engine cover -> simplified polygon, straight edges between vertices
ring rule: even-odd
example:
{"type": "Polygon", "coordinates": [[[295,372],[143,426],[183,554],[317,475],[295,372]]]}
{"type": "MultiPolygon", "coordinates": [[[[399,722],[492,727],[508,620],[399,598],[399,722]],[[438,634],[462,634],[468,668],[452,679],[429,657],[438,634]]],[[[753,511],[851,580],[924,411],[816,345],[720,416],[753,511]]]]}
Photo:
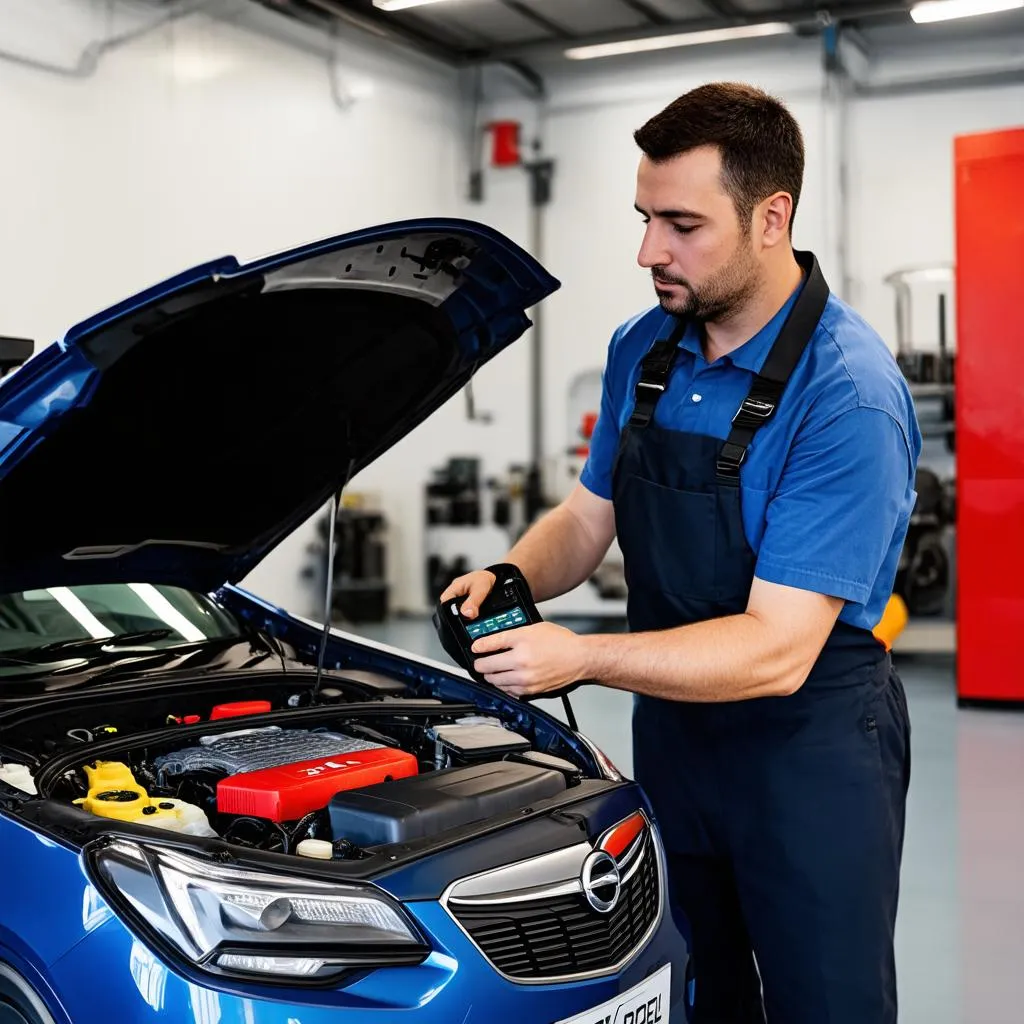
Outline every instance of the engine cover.
{"type": "Polygon", "coordinates": [[[312,811],[325,808],[336,793],[418,774],[417,757],[400,750],[384,746],[327,757],[321,757],[234,775],[221,780],[217,786],[217,808],[221,813],[256,816],[279,822],[297,820],[312,811]]]}

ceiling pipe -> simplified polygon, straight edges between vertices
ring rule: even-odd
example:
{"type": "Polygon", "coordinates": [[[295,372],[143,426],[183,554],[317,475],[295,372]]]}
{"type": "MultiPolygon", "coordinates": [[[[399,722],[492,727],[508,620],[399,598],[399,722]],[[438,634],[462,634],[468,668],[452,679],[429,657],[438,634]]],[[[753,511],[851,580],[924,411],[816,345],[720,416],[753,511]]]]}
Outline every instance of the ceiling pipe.
{"type": "Polygon", "coordinates": [[[339,0],[303,0],[305,5],[316,9],[365,33],[423,53],[447,64],[453,64],[457,56],[456,52],[424,34],[410,29],[391,17],[371,11],[356,12],[339,0]]]}
{"type": "Polygon", "coordinates": [[[839,25],[831,47],[826,38],[826,67],[830,67],[841,80],[849,95],[859,98],[881,98],[1018,84],[1024,81],[1024,57],[1018,58],[1015,63],[994,64],[990,57],[983,66],[969,67],[962,70],[949,69],[901,78],[887,78],[873,71],[874,61],[858,33],[839,25]]]}
{"type": "MultiPolygon", "coordinates": [[[[313,8],[335,19],[335,24],[341,23],[368,35],[417,52],[455,69],[473,68],[485,64],[500,65],[513,74],[528,98],[538,100],[546,98],[547,92],[544,79],[537,71],[521,60],[513,57],[507,58],[497,57],[493,59],[481,56],[467,57],[466,53],[446,46],[422,33],[410,30],[391,16],[372,12],[356,12],[340,0],[302,0],[305,8],[313,8]]],[[[274,8],[297,17],[303,9],[292,0],[285,8],[274,8]]]]}
{"type": "MultiPolygon", "coordinates": [[[[717,16],[668,22],[629,30],[608,31],[574,37],[571,46],[580,47],[654,38],[676,34],[784,21],[797,29],[804,28],[813,33],[825,25],[842,21],[907,12],[909,6],[896,0],[862,0],[862,2],[844,6],[840,11],[832,12],[827,7],[811,10],[804,6],[791,5],[754,12],[739,13],[726,17],[717,16]]],[[[560,56],[568,44],[563,40],[546,40],[542,42],[493,47],[485,50],[467,51],[463,56],[469,60],[527,60],[560,56]]]]}
{"type": "Polygon", "coordinates": [[[852,90],[857,97],[879,98],[926,93],[935,93],[976,88],[986,88],[1024,84],[1024,66],[956,73],[885,82],[852,82],[852,90]]]}
{"type": "Polygon", "coordinates": [[[0,59],[24,67],[72,79],[83,79],[91,77],[97,70],[101,60],[107,53],[141,38],[174,21],[199,12],[210,12],[221,0],[183,0],[157,18],[136,28],[114,36],[90,42],[81,52],[77,60],[72,65],[64,65],[5,50],[0,50],[0,59]]]}

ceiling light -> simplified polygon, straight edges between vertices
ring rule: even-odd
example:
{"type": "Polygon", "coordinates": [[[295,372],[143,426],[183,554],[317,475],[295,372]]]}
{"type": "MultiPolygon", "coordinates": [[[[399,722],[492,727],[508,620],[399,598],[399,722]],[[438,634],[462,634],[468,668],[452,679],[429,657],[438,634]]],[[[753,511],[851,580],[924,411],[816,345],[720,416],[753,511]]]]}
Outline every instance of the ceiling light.
{"type": "Polygon", "coordinates": [[[740,39],[764,37],[789,33],[792,27],[785,23],[772,22],[760,24],[641,38],[609,43],[570,48],[565,51],[565,56],[571,59],[578,60],[617,56],[632,53],[720,42],[740,39]]]}
{"type": "Polygon", "coordinates": [[[373,0],[374,7],[387,12],[397,11],[442,2],[451,2],[451,0],[373,0]]]}
{"type": "Polygon", "coordinates": [[[917,23],[930,23],[1024,8],[1024,0],[926,0],[915,5],[911,10],[911,18],[917,23]]]}

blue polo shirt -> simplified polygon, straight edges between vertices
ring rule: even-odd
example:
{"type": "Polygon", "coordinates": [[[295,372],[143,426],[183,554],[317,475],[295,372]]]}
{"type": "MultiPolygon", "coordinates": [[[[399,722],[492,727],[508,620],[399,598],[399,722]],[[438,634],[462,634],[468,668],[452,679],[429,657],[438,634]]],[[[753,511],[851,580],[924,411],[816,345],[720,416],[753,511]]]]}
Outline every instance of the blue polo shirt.
{"type": "MultiPolygon", "coordinates": [[[[921,437],[908,385],[884,342],[856,312],[831,295],[813,337],[795,369],[774,417],[756,433],[740,475],[742,517],[747,540],[756,557],[756,576],[765,581],[826,594],[845,600],[841,620],[871,630],[878,622],[890,596],[916,495],[914,484],[921,437]]],[[[740,348],[708,365],[696,329],[689,327],[680,342],[680,352],[653,419],[664,428],[726,439],[733,417],[767,356],[796,297],[796,292],[770,322],[740,348]]],[[[604,375],[601,407],[581,481],[596,496],[612,498],[612,473],[621,431],[631,415],[640,361],[656,339],[669,337],[673,321],[657,306],[620,326],[611,339],[604,375]]]]}

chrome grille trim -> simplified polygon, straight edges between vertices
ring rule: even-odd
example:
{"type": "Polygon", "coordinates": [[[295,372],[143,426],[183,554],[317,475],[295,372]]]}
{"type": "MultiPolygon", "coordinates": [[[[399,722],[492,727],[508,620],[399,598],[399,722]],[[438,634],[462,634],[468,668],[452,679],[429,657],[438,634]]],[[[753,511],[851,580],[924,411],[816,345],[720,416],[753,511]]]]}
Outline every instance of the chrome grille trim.
{"type": "Polygon", "coordinates": [[[538,888],[526,890],[513,894],[499,894],[492,896],[466,897],[450,897],[449,903],[465,906],[489,906],[532,901],[577,893],[581,893],[583,889],[580,879],[575,879],[545,888],[538,888]]]}
{"type": "MultiPolygon", "coordinates": [[[[503,899],[524,892],[559,887],[572,881],[579,881],[584,861],[592,849],[588,843],[579,844],[476,874],[456,881],[447,889],[447,900],[477,903],[503,899]]],[[[541,898],[537,893],[530,898],[541,898]]]]}
{"type": "MultiPolygon", "coordinates": [[[[491,905],[499,912],[501,905],[524,904],[548,898],[582,893],[582,885],[579,879],[564,881],[529,893],[497,892],[476,897],[452,895],[465,883],[502,875],[509,868],[519,869],[537,862],[552,863],[550,854],[453,882],[441,896],[440,904],[477,951],[502,978],[516,985],[546,985],[600,978],[619,972],[628,966],[648,944],[663,919],[665,904],[665,869],[659,837],[655,827],[648,821],[644,830],[623,856],[622,861],[629,866],[622,874],[622,885],[628,885],[649,859],[653,857],[653,884],[656,888],[656,907],[650,922],[641,935],[616,962],[594,969],[534,977],[508,973],[496,964],[458,916],[457,910],[484,911],[491,905]]],[[[530,948],[523,939],[524,956],[534,957],[547,949],[530,948]]],[[[595,848],[586,843],[570,849],[588,854],[595,848]]],[[[593,944],[593,939],[582,939],[584,950],[593,944]]],[[[566,856],[567,850],[556,852],[566,856]]],[[[594,918],[606,916],[593,914],[594,918]]]]}

